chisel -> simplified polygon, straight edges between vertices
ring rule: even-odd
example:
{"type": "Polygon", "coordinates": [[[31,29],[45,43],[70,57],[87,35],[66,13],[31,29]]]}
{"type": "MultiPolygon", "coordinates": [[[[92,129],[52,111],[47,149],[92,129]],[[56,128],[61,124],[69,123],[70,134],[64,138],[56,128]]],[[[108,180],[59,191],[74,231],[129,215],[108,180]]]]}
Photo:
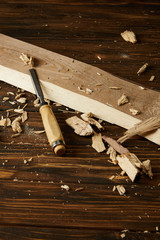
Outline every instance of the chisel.
{"type": "Polygon", "coordinates": [[[53,150],[53,151],[55,154],[60,156],[64,154],[65,152],[65,145],[63,136],[58,123],[54,115],[50,106],[45,102],[44,97],[40,84],[37,74],[36,70],[34,69],[29,69],[30,74],[33,81],[33,83],[37,97],[39,97],[40,101],[40,109],[39,109],[44,127],[49,143],[53,150]]]}

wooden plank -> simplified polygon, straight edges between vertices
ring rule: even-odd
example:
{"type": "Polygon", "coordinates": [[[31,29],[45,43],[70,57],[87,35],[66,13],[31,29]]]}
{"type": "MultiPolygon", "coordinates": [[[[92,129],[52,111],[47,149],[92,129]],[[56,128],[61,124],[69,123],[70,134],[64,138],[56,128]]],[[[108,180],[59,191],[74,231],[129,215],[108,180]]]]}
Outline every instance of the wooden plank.
{"type": "MultiPolygon", "coordinates": [[[[35,59],[35,67],[37,68],[38,74],[42,84],[45,96],[47,98],[68,106],[81,112],[92,112],[97,117],[120,126],[128,129],[132,127],[137,123],[150,117],[160,113],[159,105],[160,97],[160,93],[149,89],[143,90],[137,85],[119,78],[100,69],[73,59],[55,53],[32,45],[6,36],[1,34],[0,37],[0,79],[6,82],[24,89],[30,92],[35,93],[28,72],[28,67],[25,66],[19,57],[23,51],[24,52],[35,59]],[[124,92],[129,98],[129,104],[125,104],[122,106],[118,106],[117,101],[124,92]],[[130,104],[142,112],[137,118],[133,117],[129,111],[130,104]],[[121,87],[121,90],[114,90],[110,88],[114,86],[121,87]],[[89,94],[85,93],[87,88],[93,91],[89,94]],[[96,85],[101,84],[101,87],[96,85]],[[78,88],[83,90],[81,92],[78,88]]],[[[151,134],[147,134],[145,137],[154,142],[160,144],[160,129],[151,134]]]]}

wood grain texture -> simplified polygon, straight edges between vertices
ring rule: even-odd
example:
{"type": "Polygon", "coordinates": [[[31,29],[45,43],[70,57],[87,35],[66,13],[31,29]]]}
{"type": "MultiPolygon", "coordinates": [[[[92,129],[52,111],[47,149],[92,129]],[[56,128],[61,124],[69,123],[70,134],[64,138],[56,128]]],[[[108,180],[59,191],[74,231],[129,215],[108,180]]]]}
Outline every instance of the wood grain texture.
{"type": "MultiPolygon", "coordinates": [[[[143,175],[135,184],[131,183],[126,176],[120,177],[120,168],[108,163],[109,157],[104,153],[97,153],[91,146],[91,138],[77,136],[65,123],[65,119],[74,115],[74,113],[62,113],[67,108],[53,105],[52,108],[60,125],[67,144],[67,151],[65,157],[58,157],[53,155],[48,144],[45,134],[35,135],[32,130],[44,130],[38,109],[33,107],[34,96],[26,92],[28,105],[26,109],[29,116],[28,122],[22,124],[23,134],[16,138],[11,138],[12,132],[11,128],[0,128],[0,239],[102,239],[117,240],[121,239],[121,231],[125,229],[129,230],[124,239],[133,240],[141,239],[148,240],[156,240],[160,238],[155,227],[160,226],[160,201],[159,194],[160,170],[159,151],[156,145],[140,137],[136,136],[126,142],[124,145],[142,161],[150,158],[154,176],[152,180],[143,175]],[[119,196],[118,192],[111,191],[114,185],[123,184],[127,191],[125,196],[119,196]],[[69,185],[71,189],[68,193],[60,188],[65,184],[69,185]],[[33,157],[33,161],[28,165],[24,164],[24,160],[33,157]],[[79,187],[83,187],[83,191],[74,191],[79,187]],[[112,180],[108,179],[113,175],[117,177],[112,180]],[[150,233],[144,233],[147,229],[150,233]]],[[[52,0],[18,1],[9,0],[0,2],[0,25],[2,33],[27,42],[93,65],[118,76],[155,89],[160,90],[159,77],[159,22],[160,4],[156,1],[138,1],[134,2],[128,1],[123,2],[98,0],[92,1],[62,1],[52,0]],[[139,44],[134,45],[126,42],[121,38],[120,33],[127,29],[131,30],[136,33],[139,44]],[[151,67],[144,74],[138,77],[136,72],[147,61],[151,67]],[[148,81],[151,75],[157,76],[153,82],[148,81]],[[96,56],[102,57],[100,61],[96,56]]],[[[0,114],[6,117],[6,110],[14,107],[8,102],[3,102],[3,98],[9,90],[15,93],[18,89],[0,81],[0,114]]],[[[103,133],[108,136],[117,139],[123,134],[124,129],[108,123],[102,123],[105,129],[103,133]]]]}

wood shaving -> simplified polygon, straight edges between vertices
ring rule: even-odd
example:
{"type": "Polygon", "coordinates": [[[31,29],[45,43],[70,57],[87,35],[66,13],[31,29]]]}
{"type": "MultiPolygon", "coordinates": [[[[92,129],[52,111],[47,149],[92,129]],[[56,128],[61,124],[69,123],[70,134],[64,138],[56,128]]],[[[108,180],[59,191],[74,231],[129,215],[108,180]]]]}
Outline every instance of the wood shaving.
{"type": "Polygon", "coordinates": [[[101,133],[97,134],[98,133],[94,133],[94,135],[92,137],[92,147],[98,152],[102,152],[106,150],[105,146],[102,140],[102,136],[101,133]]]}
{"type": "Polygon", "coordinates": [[[42,131],[33,131],[33,133],[38,134],[45,133],[45,130],[40,130],[42,131]]]}
{"type": "Polygon", "coordinates": [[[6,127],[11,126],[11,122],[10,118],[2,118],[0,121],[0,126],[6,127]]]}
{"type": "Polygon", "coordinates": [[[34,103],[34,107],[40,107],[40,99],[38,97],[35,101],[34,99],[33,105],[34,103]]]}
{"type": "Polygon", "coordinates": [[[26,94],[23,93],[19,93],[21,94],[17,94],[15,98],[15,100],[16,100],[24,96],[26,94]]]}
{"type": "Polygon", "coordinates": [[[85,91],[82,86],[78,86],[78,90],[82,92],[86,92],[85,91]]]}
{"type": "Polygon", "coordinates": [[[14,109],[14,112],[21,113],[23,113],[24,110],[22,109],[14,109]]]}
{"type": "Polygon", "coordinates": [[[22,123],[26,121],[28,119],[28,115],[26,111],[23,111],[21,118],[22,116],[22,123]]]}
{"type": "Polygon", "coordinates": [[[88,94],[90,94],[94,91],[88,88],[87,87],[85,92],[88,94]]]}
{"type": "Polygon", "coordinates": [[[82,120],[76,116],[74,116],[65,120],[68,125],[73,128],[75,133],[81,136],[88,136],[93,134],[93,130],[91,126],[86,122],[82,120]]]}
{"type": "Polygon", "coordinates": [[[99,56],[96,57],[100,60],[103,59],[99,56]]]}
{"type": "Polygon", "coordinates": [[[9,100],[9,97],[3,97],[3,102],[5,102],[9,100]]]}
{"type": "Polygon", "coordinates": [[[97,71],[97,75],[101,76],[102,74],[98,72],[97,71]]]}
{"type": "Polygon", "coordinates": [[[123,88],[114,86],[113,87],[109,87],[110,89],[117,90],[121,90],[123,88]]]}
{"type": "Polygon", "coordinates": [[[154,81],[155,77],[156,76],[152,75],[149,80],[150,81],[154,81]]]}
{"type": "Polygon", "coordinates": [[[109,177],[110,180],[113,180],[115,177],[115,175],[111,175],[113,176],[109,177]]]}
{"type": "Polygon", "coordinates": [[[10,101],[8,102],[12,105],[15,105],[17,103],[14,101],[10,101]]]}
{"type": "Polygon", "coordinates": [[[27,102],[25,101],[28,100],[24,97],[20,97],[22,98],[17,99],[17,103],[18,102],[23,104],[27,102]]]}
{"type": "Polygon", "coordinates": [[[20,136],[20,133],[15,133],[17,134],[13,134],[12,133],[11,138],[14,138],[20,136]]]}
{"type": "Polygon", "coordinates": [[[129,150],[128,149],[124,147],[115,140],[111,138],[104,135],[103,134],[102,139],[106,142],[113,148],[114,148],[115,151],[121,154],[129,152],[129,150]]]}
{"type": "Polygon", "coordinates": [[[28,164],[33,161],[33,158],[32,157],[28,159],[24,159],[24,164],[28,164]]]}
{"type": "Polygon", "coordinates": [[[114,148],[110,146],[107,151],[107,154],[110,155],[110,158],[112,162],[110,163],[114,163],[112,164],[117,165],[118,162],[117,161],[116,156],[117,158],[117,153],[115,149],[114,148]]]}
{"type": "Polygon", "coordinates": [[[97,86],[99,86],[97,87],[104,85],[102,83],[98,83],[94,85],[97,86]]]}
{"type": "Polygon", "coordinates": [[[12,92],[7,92],[7,95],[14,95],[14,93],[12,92]]]}
{"type": "Polygon", "coordinates": [[[117,158],[118,164],[121,168],[121,169],[125,171],[128,176],[131,180],[133,183],[134,181],[142,168],[142,164],[135,154],[131,153],[127,153],[125,154],[117,155],[117,158]]]}
{"type": "Polygon", "coordinates": [[[116,186],[113,186],[112,192],[113,191],[117,190],[116,189],[116,186]]]}
{"type": "Polygon", "coordinates": [[[126,30],[127,31],[125,31],[122,33],[121,34],[122,38],[126,41],[128,42],[135,43],[137,42],[136,36],[134,32],[126,30]]]}
{"type": "Polygon", "coordinates": [[[83,191],[85,189],[83,187],[79,187],[75,189],[75,192],[79,191],[83,191]]]}
{"type": "Polygon", "coordinates": [[[27,56],[27,54],[23,53],[21,53],[20,58],[26,66],[27,64],[28,66],[33,67],[34,64],[32,56],[27,56]]]}
{"type": "Polygon", "coordinates": [[[116,188],[120,195],[124,195],[126,192],[126,190],[123,185],[117,185],[116,188]]]}
{"type": "Polygon", "coordinates": [[[62,106],[62,104],[58,103],[54,103],[52,104],[59,107],[60,106],[62,106]]]}
{"type": "Polygon", "coordinates": [[[147,133],[152,131],[155,130],[160,127],[160,115],[157,116],[153,117],[152,117],[146,120],[142,121],[126,131],[122,137],[117,140],[119,141],[117,142],[122,143],[128,139],[136,135],[142,135],[142,136],[147,133]]]}
{"type": "Polygon", "coordinates": [[[137,74],[139,75],[145,71],[146,71],[147,67],[148,67],[148,63],[146,63],[138,70],[137,74]]]}
{"type": "Polygon", "coordinates": [[[142,162],[142,168],[143,172],[147,175],[152,179],[153,178],[152,167],[151,169],[151,164],[150,160],[146,160],[142,162]]]}
{"type": "Polygon", "coordinates": [[[142,90],[146,90],[144,87],[140,86],[138,87],[142,90]]]}
{"type": "Polygon", "coordinates": [[[120,236],[122,237],[120,238],[125,238],[126,234],[124,233],[123,232],[120,236]]]}
{"type": "Polygon", "coordinates": [[[118,99],[118,105],[120,106],[125,104],[129,102],[129,101],[128,97],[124,94],[118,99]]]}
{"type": "Polygon", "coordinates": [[[71,188],[67,185],[61,185],[61,189],[64,190],[69,191],[70,189],[71,188]]]}
{"type": "Polygon", "coordinates": [[[133,114],[131,115],[136,115],[140,114],[140,111],[136,109],[130,108],[129,111],[133,114]]]}
{"type": "Polygon", "coordinates": [[[20,124],[20,122],[22,118],[20,115],[19,117],[18,117],[13,121],[11,125],[12,127],[13,132],[16,132],[21,133],[22,131],[20,124]]]}
{"type": "Polygon", "coordinates": [[[92,125],[94,125],[100,130],[104,129],[103,128],[103,127],[99,122],[92,118],[93,116],[93,114],[91,113],[85,113],[81,115],[81,118],[85,121],[92,125]]]}
{"type": "Polygon", "coordinates": [[[49,100],[45,98],[46,99],[44,99],[47,104],[50,105],[50,100],[49,100]]]}

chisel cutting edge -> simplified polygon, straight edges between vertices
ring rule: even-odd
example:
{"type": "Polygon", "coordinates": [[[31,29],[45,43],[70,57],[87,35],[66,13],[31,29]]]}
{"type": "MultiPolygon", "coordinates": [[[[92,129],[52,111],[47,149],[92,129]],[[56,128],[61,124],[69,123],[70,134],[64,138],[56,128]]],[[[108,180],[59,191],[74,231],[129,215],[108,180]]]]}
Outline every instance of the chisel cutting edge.
{"type": "Polygon", "coordinates": [[[36,70],[34,69],[30,69],[29,71],[32,78],[35,91],[40,100],[40,109],[39,109],[44,127],[49,143],[51,146],[55,154],[61,156],[59,155],[63,155],[65,152],[65,145],[62,133],[61,132],[59,125],[54,115],[50,106],[45,102],[44,97],[39,81],[36,70]]]}

